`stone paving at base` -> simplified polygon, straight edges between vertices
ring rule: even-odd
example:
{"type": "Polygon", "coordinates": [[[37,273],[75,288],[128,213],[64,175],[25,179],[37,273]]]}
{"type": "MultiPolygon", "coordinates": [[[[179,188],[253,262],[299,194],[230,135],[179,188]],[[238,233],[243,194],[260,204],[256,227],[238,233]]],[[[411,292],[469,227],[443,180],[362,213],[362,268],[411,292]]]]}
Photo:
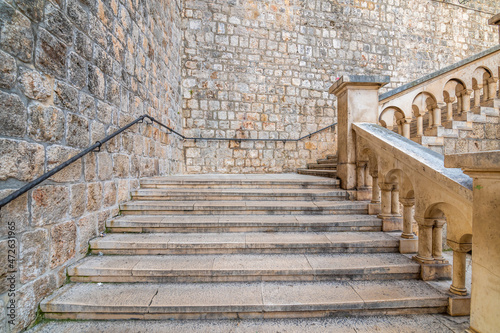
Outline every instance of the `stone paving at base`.
{"type": "Polygon", "coordinates": [[[336,318],[316,319],[257,320],[228,320],[184,321],[70,321],[63,322],[53,321],[45,322],[28,331],[27,333],[152,333],[212,332],[223,333],[296,333],[302,332],[313,333],[370,333],[374,332],[391,333],[427,333],[431,332],[448,333],[460,333],[469,327],[469,317],[453,317],[446,315],[434,314],[432,315],[377,316],[340,317],[336,318]]]}

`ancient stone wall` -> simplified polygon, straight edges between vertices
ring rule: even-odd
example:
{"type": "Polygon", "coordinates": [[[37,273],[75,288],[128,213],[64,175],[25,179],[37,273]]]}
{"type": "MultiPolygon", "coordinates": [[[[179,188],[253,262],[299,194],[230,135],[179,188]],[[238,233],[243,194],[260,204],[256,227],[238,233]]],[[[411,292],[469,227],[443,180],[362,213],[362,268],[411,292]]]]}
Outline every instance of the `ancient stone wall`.
{"type": "MultiPolygon", "coordinates": [[[[145,113],[175,127],[180,127],[180,56],[181,52],[180,1],[110,0],[0,0],[0,198],[46,172],[86,147],[145,113]]],[[[17,331],[35,320],[39,301],[66,281],[65,268],[87,254],[89,240],[103,231],[105,221],[119,212],[118,204],[129,199],[129,190],[138,186],[139,177],[181,172],[182,142],[164,134],[148,125],[140,124],[115,139],[96,153],[92,153],[2,209],[0,229],[0,331],[17,331]],[[8,248],[13,242],[8,240],[9,227],[16,240],[14,247],[17,267],[15,278],[9,282],[8,248]],[[16,301],[14,326],[6,324],[11,319],[4,310],[12,298],[8,293],[12,283],[16,301]]]]}
{"type": "MultiPolygon", "coordinates": [[[[493,0],[479,0],[460,5],[457,0],[444,1],[418,0],[404,1],[398,0],[186,0],[183,9],[184,50],[182,62],[182,91],[185,134],[191,136],[238,138],[297,138],[336,122],[335,98],[327,92],[329,86],[339,77],[345,74],[390,75],[391,83],[385,90],[394,88],[474,54],[498,43],[496,27],[489,26],[487,22],[492,15],[500,11],[500,2],[493,0]]],[[[262,142],[223,142],[187,141],[185,147],[186,171],[190,173],[205,173],[216,172],[239,173],[293,171],[309,162],[336,151],[335,132],[327,131],[300,143],[262,142]]]]}

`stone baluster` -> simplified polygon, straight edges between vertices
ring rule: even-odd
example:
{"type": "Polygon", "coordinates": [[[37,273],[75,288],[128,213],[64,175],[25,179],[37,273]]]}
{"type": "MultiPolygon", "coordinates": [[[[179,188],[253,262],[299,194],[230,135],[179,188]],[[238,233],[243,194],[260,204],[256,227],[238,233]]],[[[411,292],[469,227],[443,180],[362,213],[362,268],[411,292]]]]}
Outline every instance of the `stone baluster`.
{"type": "Polygon", "coordinates": [[[394,184],[391,193],[391,214],[394,216],[398,216],[400,215],[399,198],[399,188],[398,184],[394,184]]]}
{"type": "Polygon", "coordinates": [[[434,118],[432,109],[429,109],[428,112],[428,118],[429,122],[428,123],[428,127],[429,129],[433,127],[433,118],[434,118]]]}
{"type": "Polygon", "coordinates": [[[434,259],[434,260],[441,261],[444,259],[442,255],[442,231],[443,227],[447,220],[443,219],[436,219],[432,231],[432,255],[434,259]]]}
{"type": "Polygon", "coordinates": [[[485,92],[485,101],[488,100],[492,100],[497,98],[497,84],[498,78],[496,77],[492,77],[487,80],[487,88],[485,92]],[[486,95],[487,93],[487,97],[486,95]]]}
{"type": "Polygon", "coordinates": [[[367,166],[366,170],[365,171],[365,186],[370,188],[371,187],[373,186],[373,181],[372,176],[371,176],[367,166]]]}
{"type": "Polygon", "coordinates": [[[358,161],[357,164],[357,174],[356,172],[357,178],[357,189],[362,189],[366,188],[365,179],[365,172],[367,164],[367,162],[365,161],[358,161]]]}
{"type": "Polygon", "coordinates": [[[379,184],[381,191],[381,214],[378,216],[382,218],[386,217],[390,217],[392,216],[391,211],[392,206],[391,203],[391,196],[393,185],[392,183],[383,183],[383,182],[379,184]]]}
{"type": "Polygon", "coordinates": [[[452,248],[453,252],[453,264],[452,283],[450,287],[450,292],[457,295],[463,296],[467,295],[466,282],[466,256],[467,252],[471,250],[471,244],[460,244],[453,242],[448,241],[448,245],[452,248]]]}
{"type": "Polygon", "coordinates": [[[472,90],[468,89],[464,89],[461,93],[462,104],[462,112],[469,112],[470,110],[470,97],[472,93],[472,90]]]}
{"type": "Polygon", "coordinates": [[[403,118],[405,119],[402,119],[402,135],[406,138],[410,139],[410,129],[411,119],[407,118],[403,118]]]}
{"type": "Polygon", "coordinates": [[[415,236],[412,231],[413,215],[413,207],[415,203],[415,199],[413,198],[402,198],[400,200],[403,205],[403,231],[401,236],[402,238],[411,239],[415,237],[415,236]]]}
{"type": "Polygon", "coordinates": [[[432,255],[432,238],[433,234],[432,230],[435,222],[434,219],[426,219],[418,217],[415,218],[418,224],[419,229],[418,246],[418,254],[414,258],[418,261],[422,263],[431,263],[435,260],[432,255]]]}
{"type": "Polygon", "coordinates": [[[417,136],[419,137],[423,136],[423,117],[422,115],[418,115],[417,118],[417,136]]]}
{"type": "Polygon", "coordinates": [[[371,203],[378,204],[381,202],[381,196],[380,189],[378,181],[378,176],[377,174],[373,174],[372,177],[372,196],[371,203]]]}
{"type": "MultiPolygon", "coordinates": [[[[481,85],[478,85],[473,88],[474,93],[474,108],[479,108],[480,106],[481,89],[484,87],[481,85]]],[[[485,94],[484,98],[485,100],[487,99],[487,95],[485,94]]],[[[487,93],[486,89],[485,92],[486,93],[487,93]]]]}
{"type": "Polygon", "coordinates": [[[447,109],[447,121],[452,121],[453,119],[453,102],[457,99],[454,97],[450,97],[445,100],[447,109]]]}
{"type": "Polygon", "coordinates": [[[460,92],[456,94],[457,102],[457,110],[458,114],[461,114],[463,112],[462,99],[462,93],[460,92]]]}

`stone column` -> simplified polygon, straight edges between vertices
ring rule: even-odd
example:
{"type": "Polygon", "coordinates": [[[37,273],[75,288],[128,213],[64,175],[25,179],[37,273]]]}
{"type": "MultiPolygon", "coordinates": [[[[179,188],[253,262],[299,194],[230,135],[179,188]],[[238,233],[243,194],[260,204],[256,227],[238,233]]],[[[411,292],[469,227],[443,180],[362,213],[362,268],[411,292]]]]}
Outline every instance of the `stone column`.
{"type": "Polygon", "coordinates": [[[372,187],[373,183],[373,181],[372,177],[369,172],[368,168],[368,166],[366,170],[365,168],[365,186],[368,187],[372,187]]]}
{"type": "Polygon", "coordinates": [[[357,189],[362,189],[366,188],[365,179],[365,171],[367,163],[368,162],[363,161],[359,161],[361,162],[357,162],[357,189]]]}
{"type": "Polygon", "coordinates": [[[432,110],[428,110],[428,118],[429,122],[428,123],[428,127],[429,129],[433,127],[433,119],[434,117],[433,112],[432,110]]]}
{"type": "Polygon", "coordinates": [[[418,240],[415,236],[412,231],[413,217],[413,207],[415,203],[415,199],[411,198],[403,198],[399,200],[403,205],[403,231],[401,235],[400,244],[400,253],[416,253],[418,250],[418,240]]]}
{"type": "Polygon", "coordinates": [[[381,213],[381,196],[380,189],[378,181],[378,175],[379,174],[375,173],[371,175],[372,179],[371,201],[368,206],[368,211],[369,215],[377,215],[381,213]]]}
{"type": "Polygon", "coordinates": [[[498,78],[496,77],[492,77],[487,80],[487,88],[485,92],[485,101],[489,101],[497,98],[497,84],[498,78]]]}
{"type": "Polygon", "coordinates": [[[462,95],[461,93],[457,93],[456,95],[457,101],[457,110],[458,114],[461,114],[463,112],[462,99],[462,95]]]}
{"type": "Polygon", "coordinates": [[[434,224],[434,220],[427,219],[415,217],[419,227],[418,255],[413,258],[422,263],[431,263],[435,260],[432,256],[432,229],[434,224]]]}
{"type": "Polygon", "coordinates": [[[411,119],[405,118],[403,119],[402,120],[402,130],[403,134],[402,135],[407,138],[410,139],[410,127],[411,119]]]}
{"type": "Polygon", "coordinates": [[[469,112],[470,110],[470,95],[472,94],[472,90],[468,89],[464,89],[461,94],[462,104],[462,112],[469,112]]]}
{"type": "Polygon", "coordinates": [[[441,119],[441,110],[440,108],[436,106],[433,110],[433,127],[440,127],[442,126],[441,119]]]}
{"type": "Polygon", "coordinates": [[[394,216],[398,216],[400,215],[399,198],[399,186],[398,184],[394,184],[391,193],[391,214],[394,216]]]}
{"type": "Polygon", "coordinates": [[[391,197],[393,184],[389,183],[381,183],[379,184],[381,191],[381,214],[378,216],[381,218],[387,217],[391,217],[392,216],[391,211],[392,207],[391,202],[391,197]]]}
{"type": "Polygon", "coordinates": [[[400,199],[400,200],[403,205],[403,231],[401,237],[403,238],[410,239],[415,238],[415,236],[412,231],[413,213],[413,207],[415,203],[415,199],[411,198],[402,198],[404,199],[400,199]]]}
{"type": "Polygon", "coordinates": [[[337,174],[341,181],[341,188],[346,189],[355,189],[356,185],[356,165],[355,134],[352,128],[352,124],[358,122],[378,123],[379,109],[379,105],[378,92],[379,88],[390,82],[390,76],[343,76],[330,87],[329,92],[337,96],[338,123],[337,127],[338,131],[338,170],[337,174]]]}
{"type": "MultiPolygon", "coordinates": [[[[478,85],[473,89],[474,91],[474,108],[479,108],[480,106],[480,94],[482,87],[483,86],[478,85]]],[[[485,100],[487,96],[487,92],[485,89],[485,100]]]]}
{"type": "Polygon", "coordinates": [[[433,228],[432,243],[432,253],[434,260],[441,261],[444,259],[442,255],[442,231],[443,227],[446,222],[446,220],[442,219],[437,219],[439,220],[435,220],[435,223],[433,228]]]}
{"type": "Polygon", "coordinates": [[[453,274],[452,283],[450,287],[450,292],[457,295],[463,296],[467,295],[466,282],[466,254],[471,248],[471,244],[460,244],[453,242],[448,242],[448,244],[453,250],[453,274]]]}
{"type": "Polygon", "coordinates": [[[500,318],[497,314],[500,304],[500,225],[499,221],[500,213],[500,151],[483,152],[449,155],[445,156],[445,167],[455,168],[459,167],[473,179],[472,192],[473,217],[472,226],[472,273],[471,308],[470,327],[474,332],[497,332],[500,325],[500,318]]]}
{"type": "Polygon", "coordinates": [[[423,136],[423,117],[422,115],[418,115],[417,118],[417,136],[419,137],[423,136]]]}
{"type": "Polygon", "coordinates": [[[399,210],[394,206],[399,205],[399,191],[393,191],[394,184],[390,183],[381,183],[380,185],[382,194],[381,203],[381,213],[377,216],[383,220],[383,231],[391,231],[402,230],[402,218],[399,214],[398,216],[399,210]]]}
{"type": "Polygon", "coordinates": [[[447,121],[452,121],[453,119],[453,102],[455,101],[455,97],[451,97],[446,100],[447,114],[447,121]]]}

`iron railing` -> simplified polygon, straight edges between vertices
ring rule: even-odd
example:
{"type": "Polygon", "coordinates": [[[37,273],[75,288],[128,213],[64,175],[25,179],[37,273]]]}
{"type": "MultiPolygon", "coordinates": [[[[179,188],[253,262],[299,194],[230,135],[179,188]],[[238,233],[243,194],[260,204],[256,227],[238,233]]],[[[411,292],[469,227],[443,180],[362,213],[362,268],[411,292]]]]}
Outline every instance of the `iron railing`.
{"type": "Polygon", "coordinates": [[[181,138],[186,140],[226,141],[271,141],[294,142],[302,140],[327,129],[334,127],[337,123],[328,126],[302,137],[295,139],[261,139],[239,138],[214,138],[192,137],[187,137],[183,135],[152,117],[148,115],[143,115],[97,142],[61,164],[12,193],[0,201],[0,209],[12,201],[35,187],[84,156],[91,152],[99,152],[102,145],[134,125],[138,123],[143,123],[145,119],[149,119],[152,122],[146,124],[151,125],[155,123],[181,138]]]}

